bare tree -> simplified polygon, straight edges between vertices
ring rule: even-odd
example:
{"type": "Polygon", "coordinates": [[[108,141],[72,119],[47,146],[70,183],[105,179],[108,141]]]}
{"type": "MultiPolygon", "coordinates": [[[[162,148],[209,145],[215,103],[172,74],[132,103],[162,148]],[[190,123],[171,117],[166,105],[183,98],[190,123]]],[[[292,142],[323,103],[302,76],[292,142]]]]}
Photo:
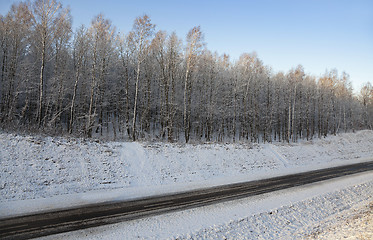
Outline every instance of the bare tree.
{"type": "Polygon", "coordinates": [[[188,32],[187,37],[187,43],[185,55],[186,60],[186,65],[184,85],[184,112],[183,116],[184,130],[184,134],[186,143],[188,143],[190,137],[191,111],[191,94],[192,86],[190,77],[196,63],[197,57],[200,53],[204,44],[203,43],[203,36],[201,30],[199,26],[193,28],[188,32]]]}
{"type": "Polygon", "coordinates": [[[65,11],[59,13],[58,20],[56,23],[55,37],[53,42],[54,48],[54,66],[53,79],[52,87],[58,90],[53,99],[53,103],[55,110],[50,115],[49,124],[57,127],[58,123],[60,125],[62,130],[63,126],[61,119],[61,115],[67,113],[68,107],[64,106],[64,96],[67,88],[69,73],[71,65],[69,64],[70,62],[69,44],[72,34],[72,22],[70,14],[68,9],[63,10],[65,11]]]}
{"type": "Polygon", "coordinates": [[[92,60],[91,71],[91,77],[90,96],[88,114],[87,116],[86,133],[89,137],[92,136],[92,130],[95,126],[95,118],[98,117],[98,121],[101,133],[102,135],[103,107],[105,106],[98,106],[97,102],[102,103],[103,101],[104,95],[106,91],[105,86],[106,77],[109,59],[114,46],[115,34],[115,28],[112,26],[110,21],[104,18],[104,16],[100,14],[94,18],[88,31],[89,31],[91,42],[91,56],[92,60]]]}
{"type": "Polygon", "coordinates": [[[132,37],[134,36],[132,32],[127,35],[119,36],[117,41],[119,52],[119,57],[121,65],[121,76],[122,74],[121,80],[124,81],[122,85],[125,88],[123,90],[124,96],[119,97],[124,99],[120,102],[121,104],[120,109],[125,109],[121,111],[124,112],[125,123],[125,127],[127,134],[129,138],[131,137],[130,116],[130,68],[131,56],[133,55],[134,49],[132,37]]]}
{"type": "Polygon", "coordinates": [[[13,4],[10,11],[2,22],[1,33],[2,31],[1,45],[3,49],[3,61],[1,78],[2,90],[1,94],[2,104],[0,104],[1,112],[6,113],[1,120],[7,120],[8,122],[12,122],[17,98],[19,93],[18,89],[21,81],[16,81],[16,77],[20,74],[20,65],[24,59],[27,46],[27,41],[29,40],[31,31],[30,32],[32,17],[33,17],[28,4],[22,2],[18,4],[13,4]],[[5,84],[6,81],[9,84],[5,84]]]}
{"type": "Polygon", "coordinates": [[[362,103],[364,107],[364,111],[363,118],[364,124],[370,128],[371,129],[373,129],[373,87],[371,83],[367,82],[361,89],[360,94],[360,100],[362,103]]]}
{"type": "Polygon", "coordinates": [[[132,129],[132,140],[135,141],[136,139],[136,124],[138,99],[140,79],[140,72],[142,63],[146,60],[148,54],[150,42],[150,38],[152,37],[154,31],[155,25],[151,23],[151,19],[146,14],[141,17],[136,18],[133,26],[132,35],[132,42],[135,47],[135,51],[137,55],[135,87],[135,92],[133,112],[132,129]]]}
{"type": "Polygon", "coordinates": [[[39,52],[40,56],[40,67],[39,90],[39,98],[37,116],[38,127],[42,126],[42,122],[44,115],[44,87],[45,83],[44,79],[45,65],[47,61],[49,61],[52,53],[50,49],[57,35],[56,34],[60,22],[65,20],[65,16],[69,14],[69,9],[63,9],[61,3],[54,0],[36,0],[33,5],[33,13],[35,18],[34,25],[36,42],[35,46],[36,46],[39,52]]]}
{"type": "Polygon", "coordinates": [[[88,30],[82,27],[73,33],[71,29],[71,19],[69,11],[56,0],[35,0],[32,4],[22,2],[14,4],[6,16],[0,16],[0,128],[22,128],[33,131],[48,131],[54,134],[61,134],[66,128],[70,134],[78,132],[92,138],[94,129],[97,137],[107,137],[123,131],[126,138],[134,140],[141,137],[175,140],[226,141],[296,141],[300,138],[312,139],[315,135],[322,136],[372,127],[373,112],[372,87],[370,83],[364,85],[358,96],[354,95],[348,74],[332,70],[319,77],[306,74],[302,66],[294,68],[286,74],[275,72],[261,61],[256,53],[242,54],[238,61],[231,62],[226,54],[221,56],[204,48],[203,37],[200,27],[193,27],[187,35],[184,46],[175,33],[169,35],[163,31],[157,32],[153,40],[155,26],[147,15],[136,18],[132,31],[117,38],[115,26],[100,14],[94,18],[88,30]]]}
{"type": "Polygon", "coordinates": [[[78,30],[75,35],[73,46],[73,54],[74,64],[75,80],[73,89],[73,93],[71,101],[70,112],[69,129],[69,133],[71,134],[73,130],[73,126],[75,115],[75,104],[78,84],[82,73],[85,61],[87,61],[87,53],[89,45],[89,42],[87,30],[84,26],[81,26],[78,30]]]}
{"type": "Polygon", "coordinates": [[[11,28],[8,17],[0,16],[0,31],[1,35],[0,40],[0,45],[2,50],[1,53],[2,54],[1,59],[1,77],[0,84],[1,88],[0,93],[1,94],[0,99],[1,120],[5,118],[6,117],[2,115],[5,109],[5,101],[6,96],[5,79],[7,78],[6,74],[7,68],[7,61],[9,49],[8,50],[10,28],[11,28]]]}

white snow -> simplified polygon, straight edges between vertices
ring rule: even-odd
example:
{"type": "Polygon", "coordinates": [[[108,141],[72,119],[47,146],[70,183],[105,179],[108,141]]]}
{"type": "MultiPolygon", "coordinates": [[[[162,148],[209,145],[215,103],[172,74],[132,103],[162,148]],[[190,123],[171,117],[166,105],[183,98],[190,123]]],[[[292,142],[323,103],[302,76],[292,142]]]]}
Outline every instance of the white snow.
{"type": "MultiPolygon", "coordinates": [[[[309,237],[320,231],[325,227],[338,225],[339,215],[350,215],[354,209],[367,206],[373,202],[373,172],[368,172],[308,185],[228,202],[156,216],[99,227],[54,235],[42,238],[46,240],[51,239],[131,239],[277,239],[300,239],[309,237]]],[[[329,235],[329,239],[340,239],[329,235]]],[[[364,230],[363,226],[359,229],[364,230]]]]}
{"type": "Polygon", "coordinates": [[[345,239],[349,240],[358,239],[364,240],[373,239],[373,201],[368,205],[358,206],[353,208],[349,211],[342,212],[336,216],[336,221],[329,222],[325,223],[321,223],[321,226],[317,227],[317,230],[313,232],[313,233],[306,237],[306,239],[323,239],[327,240],[332,239],[345,239]]]}
{"type": "MultiPolygon", "coordinates": [[[[171,193],[237,182],[246,181],[348,164],[373,160],[373,131],[366,130],[355,133],[347,133],[314,140],[310,142],[261,144],[216,144],[186,145],[162,143],[106,142],[60,137],[24,136],[0,132],[0,218],[92,203],[132,199],[165,193],[171,193]]],[[[356,209],[366,209],[373,201],[373,171],[239,200],[142,219],[46,237],[46,239],[165,239],[292,239],[321,237],[333,238],[333,232],[339,231],[338,220],[347,221],[356,209]]],[[[363,232],[367,229],[349,224],[344,230],[348,232],[349,226],[363,232]]]]}
{"type": "Polygon", "coordinates": [[[0,213],[0,217],[64,207],[68,207],[97,202],[130,199],[163,193],[183,191],[191,189],[276,176],[298,172],[371,160],[373,155],[373,131],[366,130],[355,133],[347,133],[314,140],[310,142],[261,144],[217,144],[185,145],[162,143],[104,142],[71,138],[32,136],[26,136],[4,133],[0,133],[0,213]]]}

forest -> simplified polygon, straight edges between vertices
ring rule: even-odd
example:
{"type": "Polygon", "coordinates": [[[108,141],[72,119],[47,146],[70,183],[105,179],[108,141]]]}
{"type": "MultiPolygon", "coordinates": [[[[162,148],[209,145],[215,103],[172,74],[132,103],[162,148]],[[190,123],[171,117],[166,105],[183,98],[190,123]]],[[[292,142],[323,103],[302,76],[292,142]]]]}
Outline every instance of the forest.
{"type": "Polygon", "coordinates": [[[174,33],[157,30],[148,15],[140,16],[134,20],[132,29],[124,34],[116,29],[108,18],[101,14],[92,19],[90,26],[81,26],[73,31],[71,12],[56,0],[38,0],[31,2],[21,2],[14,4],[5,16],[0,16],[0,128],[6,131],[19,131],[52,135],[67,135],[79,137],[135,141],[204,142],[269,142],[274,141],[295,142],[299,139],[307,139],[363,129],[373,129],[373,86],[368,82],[358,91],[354,92],[349,75],[345,72],[339,73],[336,69],[326,70],[323,75],[317,76],[308,75],[300,64],[286,73],[274,71],[263,63],[255,52],[243,54],[233,62],[227,54],[220,55],[207,49],[202,30],[199,26],[192,27],[184,40],[174,33]]]}

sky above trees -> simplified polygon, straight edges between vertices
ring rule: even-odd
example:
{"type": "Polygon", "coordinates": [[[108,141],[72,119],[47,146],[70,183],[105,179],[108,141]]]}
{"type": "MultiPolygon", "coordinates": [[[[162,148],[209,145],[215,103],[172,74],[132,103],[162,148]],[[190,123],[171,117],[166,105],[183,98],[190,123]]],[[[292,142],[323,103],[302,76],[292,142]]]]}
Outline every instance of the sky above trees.
{"type": "MultiPolygon", "coordinates": [[[[145,13],[149,15],[158,30],[164,30],[170,33],[174,31],[185,41],[186,34],[194,26],[200,25],[208,48],[221,54],[225,53],[229,54],[232,60],[237,60],[242,53],[255,51],[265,64],[271,66],[273,70],[286,72],[299,64],[303,65],[306,72],[318,76],[324,73],[326,69],[336,68],[340,72],[345,71],[350,74],[352,83],[355,91],[359,91],[363,83],[369,82],[373,83],[373,1],[367,0],[357,0],[353,1],[341,0],[324,0],[304,1],[286,0],[276,1],[272,0],[256,1],[233,0],[227,1],[216,0],[212,1],[203,1],[195,0],[183,1],[161,0],[157,1],[147,0],[132,1],[110,0],[62,0],[64,7],[70,6],[73,19],[73,29],[75,30],[82,24],[89,26],[92,19],[100,13],[104,14],[120,32],[126,33],[131,30],[135,18],[145,13]]],[[[16,0],[0,0],[0,14],[5,15],[16,0]]]]}

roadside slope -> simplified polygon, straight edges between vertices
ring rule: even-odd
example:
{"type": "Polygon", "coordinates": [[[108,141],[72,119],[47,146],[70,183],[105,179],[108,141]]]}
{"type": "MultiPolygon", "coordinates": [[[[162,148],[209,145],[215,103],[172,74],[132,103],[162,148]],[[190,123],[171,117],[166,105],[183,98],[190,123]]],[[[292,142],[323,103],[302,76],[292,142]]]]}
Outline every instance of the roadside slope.
{"type": "Polygon", "coordinates": [[[132,198],[152,194],[160,194],[174,189],[187,190],[197,187],[207,187],[216,185],[257,179],[359,162],[373,156],[373,131],[366,130],[355,133],[348,133],[321,139],[316,139],[310,142],[302,141],[298,143],[286,144],[282,143],[264,144],[220,144],[184,145],[161,143],[152,143],[100,142],[69,138],[58,138],[35,136],[23,136],[12,134],[0,133],[0,169],[2,173],[0,177],[0,212],[5,213],[10,210],[3,207],[8,203],[25,200],[34,200],[34,204],[44,205],[43,200],[53,198],[57,201],[74,198],[83,203],[91,201],[102,201],[102,197],[107,192],[110,198],[132,198]]]}
{"type": "Polygon", "coordinates": [[[354,209],[366,206],[373,201],[373,174],[369,172],[326,181],[319,183],[289,189],[228,202],[172,213],[104,226],[49,236],[41,239],[78,239],[82,240],[87,239],[93,240],[98,239],[165,239],[268,239],[284,240],[305,238],[317,231],[339,223],[339,216],[348,214],[354,209]]]}

